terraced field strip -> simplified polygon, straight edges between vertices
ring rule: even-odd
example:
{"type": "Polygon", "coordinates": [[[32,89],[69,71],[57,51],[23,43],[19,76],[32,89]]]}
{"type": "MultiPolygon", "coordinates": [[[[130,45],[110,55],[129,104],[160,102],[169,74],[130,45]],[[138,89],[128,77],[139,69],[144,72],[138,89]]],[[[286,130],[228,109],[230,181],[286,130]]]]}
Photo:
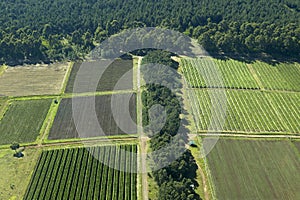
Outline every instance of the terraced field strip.
{"type": "Polygon", "coordinates": [[[251,64],[251,65],[253,69],[254,69],[264,88],[270,90],[279,90],[296,91],[300,91],[300,65],[297,63],[281,63],[273,66],[263,62],[257,61],[251,64]]]}
{"type": "Polygon", "coordinates": [[[245,63],[233,60],[219,60],[211,58],[202,58],[192,59],[181,59],[180,66],[181,66],[181,70],[187,80],[189,87],[194,88],[225,88],[248,89],[260,89],[258,84],[252,75],[249,69],[245,63]],[[215,74],[218,73],[220,78],[215,74]]]}
{"type": "Polygon", "coordinates": [[[116,145],[114,146],[104,146],[83,148],[51,150],[42,152],[24,198],[25,199],[98,199],[104,200],[113,199],[137,200],[136,184],[137,178],[136,170],[137,164],[137,158],[136,154],[137,150],[137,145],[116,145]],[[106,162],[109,166],[105,165],[106,162]]]}
{"type": "Polygon", "coordinates": [[[208,155],[207,159],[209,168],[215,188],[217,199],[300,199],[299,187],[300,177],[299,173],[300,163],[300,158],[294,148],[292,143],[288,140],[256,139],[220,139],[216,145],[208,155]]]}
{"type": "MultiPolygon", "coordinates": [[[[281,94],[257,91],[239,90],[226,90],[226,99],[227,105],[226,116],[226,120],[223,126],[223,131],[231,131],[238,132],[238,131],[254,133],[299,133],[299,94],[281,94]]],[[[218,118],[212,119],[212,116],[219,116],[222,114],[220,110],[216,109],[212,109],[212,99],[216,102],[220,102],[222,101],[217,99],[221,97],[220,90],[214,89],[193,89],[188,91],[190,100],[192,105],[192,109],[193,115],[198,131],[214,130],[211,124],[212,121],[220,127],[222,125],[218,122],[218,118]]]]}
{"type": "Polygon", "coordinates": [[[0,122],[0,144],[10,144],[15,142],[22,143],[27,143],[34,142],[39,134],[45,118],[51,105],[52,99],[44,99],[40,100],[18,101],[12,101],[0,122]]]}

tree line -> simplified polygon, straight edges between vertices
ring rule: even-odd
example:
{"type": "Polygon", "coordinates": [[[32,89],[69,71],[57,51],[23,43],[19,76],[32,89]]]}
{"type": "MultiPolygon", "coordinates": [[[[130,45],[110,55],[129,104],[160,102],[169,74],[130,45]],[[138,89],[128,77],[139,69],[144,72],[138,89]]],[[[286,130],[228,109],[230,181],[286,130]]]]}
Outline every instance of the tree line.
{"type": "Polygon", "coordinates": [[[0,62],[13,64],[24,63],[47,62],[65,59],[80,59],[96,45],[110,36],[128,28],[145,27],[161,27],[176,30],[199,39],[199,41],[204,47],[213,52],[238,53],[257,53],[282,54],[293,57],[299,57],[300,25],[300,3],[296,0],[259,0],[255,1],[233,0],[228,1],[220,0],[190,0],[184,1],[176,0],[172,1],[166,0],[157,1],[131,0],[120,1],[110,0],[101,1],[97,0],[12,0],[2,0],[0,4],[0,9],[3,13],[0,17],[0,62]]]}
{"type": "Polygon", "coordinates": [[[177,97],[178,89],[181,87],[179,77],[174,76],[173,68],[175,71],[179,66],[171,58],[171,53],[158,50],[159,51],[151,51],[144,57],[141,69],[146,81],[159,76],[163,77],[157,80],[161,82],[148,83],[142,94],[143,112],[143,125],[145,133],[151,138],[150,143],[151,150],[156,152],[151,156],[154,162],[153,169],[155,170],[153,173],[154,178],[159,187],[157,199],[166,200],[170,199],[179,200],[185,199],[190,200],[195,200],[200,199],[199,195],[195,193],[194,186],[197,187],[196,176],[197,165],[190,151],[185,149],[185,145],[187,141],[187,130],[182,130],[180,115],[182,112],[181,98],[177,97]],[[162,65],[168,65],[168,68],[162,68],[162,65]],[[165,84],[164,82],[176,82],[171,84],[165,84]],[[154,66],[154,63],[158,63],[158,67],[154,66]],[[178,86],[177,90],[171,87],[178,86]],[[159,70],[164,70],[163,73],[159,70]],[[178,157],[178,152],[181,155],[178,157]],[[170,68],[170,70],[165,69],[170,68]]]}

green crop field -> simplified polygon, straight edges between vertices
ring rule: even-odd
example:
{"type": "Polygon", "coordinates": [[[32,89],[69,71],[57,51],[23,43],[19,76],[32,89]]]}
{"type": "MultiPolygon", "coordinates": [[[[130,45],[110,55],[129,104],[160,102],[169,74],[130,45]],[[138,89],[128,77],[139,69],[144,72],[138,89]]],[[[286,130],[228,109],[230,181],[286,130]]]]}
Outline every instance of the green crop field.
{"type": "Polygon", "coordinates": [[[251,65],[256,72],[256,73],[265,89],[278,90],[283,90],[300,91],[300,65],[298,64],[288,64],[284,63],[278,64],[274,66],[269,64],[257,61],[256,62],[251,64],[251,65]]]}
{"type": "Polygon", "coordinates": [[[75,81],[81,67],[85,70],[80,71],[80,76],[85,81],[82,83],[80,83],[80,89],[76,88],[76,93],[89,92],[101,91],[124,90],[129,90],[133,89],[133,74],[129,72],[133,67],[133,60],[117,59],[107,67],[110,61],[93,62],[75,63],[72,69],[66,89],[64,93],[73,93],[75,81]],[[120,85],[119,83],[116,89],[115,86],[119,80],[122,80],[120,85]]]}
{"type": "MultiPolygon", "coordinates": [[[[270,93],[258,91],[236,90],[227,90],[224,102],[227,102],[226,115],[226,120],[223,127],[223,131],[235,131],[258,132],[273,132],[271,133],[282,132],[299,133],[299,103],[297,104],[299,100],[299,95],[293,94],[288,95],[284,94],[270,93]]],[[[208,130],[211,122],[212,113],[211,108],[211,99],[215,98],[217,103],[219,100],[221,91],[212,89],[209,90],[205,89],[197,90],[193,89],[189,91],[189,98],[192,104],[193,115],[196,122],[197,128],[199,131],[208,130]]],[[[216,108],[214,116],[220,115],[220,110],[216,108]]],[[[218,120],[213,122],[218,123],[218,120]]]]}
{"type": "Polygon", "coordinates": [[[35,141],[39,133],[41,127],[48,112],[52,99],[47,99],[45,100],[38,100],[18,101],[14,101],[10,104],[8,109],[5,113],[3,117],[0,122],[0,144],[10,144],[15,142],[22,143],[26,143],[35,141]]]}
{"type": "Polygon", "coordinates": [[[24,199],[30,200],[35,199],[98,199],[105,200],[112,199],[137,200],[137,174],[130,172],[135,172],[137,167],[137,159],[136,155],[137,149],[137,145],[124,145],[122,146],[108,146],[84,148],[66,149],[52,150],[43,152],[40,157],[34,173],[31,180],[24,199]],[[115,168],[109,167],[102,162],[107,163],[115,168]]]}
{"type": "MultiPolygon", "coordinates": [[[[73,118],[72,105],[73,98],[63,99],[61,102],[51,130],[49,134],[49,139],[62,139],[84,137],[94,137],[106,135],[137,134],[136,119],[137,118],[136,111],[136,96],[134,93],[132,96],[128,93],[129,94],[119,94],[111,95],[95,96],[95,111],[100,125],[103,132],[101,133],[97,132],[97,129],[94,129],[88,133],[83,136],[78,134],[73,118]],[[119,113],[124,113],[129,110],[131,116],[123,117],[114,116],[113,110],[115,110],[119,113]],[[117,99],[117,103],[112,109],[112,98],[117,99]],[[128,96],[130,99],[129,105],[125,103],[128,96]],[[118,124],[122,124],[124,129],[120,129],[118,124]],[[134,123],[129,123],[133,121],[134,123]]],[[[80,100],[83,102],[81,106],[90,106],[85,104],[87,103],[91,97],[76,97],[78,102],[80,100]]],[[[83,124],[88,126],[89,119],[85,117],[87,113],[83,112],[79,114],[81,114],[83,119],[83,124]]],[[[86,129],[90,129],[92,127],[86,127],[86,129]]],[[[84,107],[85,110],[88,107],[84,107]]]]}
{"type": "Polygon", "coordinates": [[[35,95],[58,94],[61,92],[64,78],[68,68],[68,63],[63,63],[61,64],[54,64],[43,66],[33,66],[11,67],[7,68],[1,76],[0,81],[0,95],[13,96],[24,96],[35,95]]]}
{"type": "Polygon", "coordinates": [[[281,199],[300,199],[299,187],[300,177],[299,173],[300,163],[300,159],[292,146],[291,142],[282,140],[249,140],[227,139],[220,139],[214,148],[208,155],[207,160],[217,199],[281,199]]]}
{"type": "Polygon", "coordinates": [[[274,107],[280,115],[281,119],[285,123],[287,128],[289,132],[294,133],[300,133],[300,93],[277,93],[269,92],[271,93],[267,93],[268,99],[270,99],[274,107]]]}
{"type": "Polygon", "coordinates": [[[0,117],[1,119],[1,115],[4,108],[7,102],[7,98],[2,97],[2,99],[0,96],[0,117]]]}
{"type": "Polygon", "coordinates": [[[245,63],[233,60],[225,60],[225,61],[209,58],[201,58],[197,59],[181,59],[181,70],[187,80],[189,87],[194,88],[220,88],[255,89],[260,89],[258,84],[252,75],[248,67],[245,63]],[[216,73],[219,73],[220,79],[216,79],[216,73]]]}
{"type": "Polygon", "coordinates": [[[293,141],[294,146],[295,145],[299,152],[298,152],[300,155],[300,140],[295,140],[297,141],[293,141]]]}

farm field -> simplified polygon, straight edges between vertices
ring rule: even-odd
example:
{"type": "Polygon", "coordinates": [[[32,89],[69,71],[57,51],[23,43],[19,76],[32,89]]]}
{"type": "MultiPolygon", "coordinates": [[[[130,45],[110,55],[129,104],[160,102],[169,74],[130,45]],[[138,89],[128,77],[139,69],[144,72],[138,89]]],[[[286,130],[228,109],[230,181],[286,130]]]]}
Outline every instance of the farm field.
{"type": "Polygon", "coordinates": [[[300,91],[300,65],[298,64],[290,64],[284,63],[278,64],[274,66],[269,64],[258,61],[255,62],[251,64],[262,84],[265,89],[276,90],[300,91]]]}
{"type": "Polygon", "coordinates": [[[0,122],[0,144],[10,144],[15,142],[22,143],[26,143],[35,141],[38,135],[41,127],[47,114],[51,104],[52,99],[46,99],[42,100],[35,100],[19,101],[15,101],[11,102],[7,111],[5,112],[3,117],[0,122]]]}
{"type": "Polygon", "coordinates": [[[26,156],[20,159],[13,157],[14,152],[10,149],[0,149],[0,200],[17,199],[22,199],[26,191],[28,185],[30,181],[31,175],[34,171],[34,167],[39,157],[41,150],[37,149],[27,149],[22,153],[26,156]]]}
{"type": "Polygon", "coordinates": [[[137,174],[132,172],[136,172],[137,162],[136,154],[137,150],[137,145],[123,145],[121,146],[107,146],[83,148],[64,149],[43,151],[33,174],[24,199],[30,200],[35,199],[99,199],[103,200],[108,199],[112,199],[137,200],[137,174]],[[111,168],[101,162],[109,163],[109,166],[115,166],[111,168]]]}
{"type": "MultiPolygon", "coordinates": [[[[97,118],[103,132],[98,132],[96,127],[89,125],[90,117],[90,113],[80,113],[80,117],[85,119],[84,120],[81,125],[86,128],[83,128],[86,133],[78,135],[75,124],[73,120],[72,105],[72,98],[66,99],[62,99],[56,116],[51,130],[48,137],[50,140],[55,139],[63,139],[83,137],[85,138],[90,137],[94,137],[108,135],[135,134],[137,133],[136,120],[137,116],[136,111],[136,94],[127,93],[129,94],[121,94],[98,96],[95,97],[95,108],[90,108],[96,111],[97,118]],[[125,115],[125,117],[115,117],[113,111],[115,110],[120,114],[124,114],[129,109],[131,118],[125,115]],[[129,105],[125,103],[129,98],[129,105]],[[111,104],[116,100],[116,104],[111,104]],[[135,123],[130,123],[133,121],[135,123]],[[122,126],[120,129],[120,125],[122,126]]],[[[93,106],[91,105],[87,105],[90,97],[75,97],[82,101],[82,106],[93,106]]],[[[89,107],[83,107],[86,109],[89,107]]]]}
{"type": "Polygon", "coordinates": [[[2,116],[3,115],[1,115],[5,105],[6,105],[7,101],[7,98],[2,97],[2,99],[0,96],[0,120],[2,116]]]}
{"type": "Polygon", "coordinates": [[[277,93],[269,92],[271,93],[267,93],[268,99],[270,99],[274,107],[280,115],[283,121],[284,121],[289,132],[294,133],[300,133],[300,93],[277,93]]]}
{"type": "Polygon", "coordinates": [[[86,62],[82,63],[78,62],[74,64],[69,79],[65,92],[66,93],[73,93],[74,88],[75,80],[78,74],[83,79],[82,82],[77,80],[80,84],[80,88],[76,87],[75,89],[75,93],[79,93],[101,91],[126,90],[133,90],[133,73],[128,73],[133,67],[133,60],[116,59],[105,70],[105,68],[109,63],[109,61],[86,62]],[[120,79],[121,81],[117,88],[114,87],[120,79]],[[79,72],[80,67],[83,67],[84,70],[79,72]],[[122,75],[126,74],[126,76],[122,75]]]}
{"type": "MultiPolygon", "coordinates": [[[[293,95],[279,94],[268,93],[259,91],[239,90],[226,90],[226,98],[223,103],[227,102],[226,120],[223,127],[223,131],[240,131],[261,133],[268,132],[276,133],[280,132],[299,133],[299,104],[296,103],[299,99],[297,95],[293,95]],[[290,103],[285,103],[285,98],[294,98],[286,101],[290,103]]],[[[211,90],[203,89],[193,89],[188,91],[189,93],[189,98],[192,103],[192,110],[198,131],[205,131],[209,129],[211,130],[210,126],[212,113],[211,110],[211,99],[218,99],[224,91],[209,89],[211,90]]],[[[220,116],[220,110],[216,108],[214,116],[220,116]]],[[[214,123],[220,123],[218,120],[214,119],[214,123]]]]}
{"type": "Polygon", "coordinates": [[[13,96],[25,96],[38,95],[57,94],[61,93],[64,78],[68,68],[69,64],[67,62],[62,64],[56,64],[37,66],[8,67],[5,71],[0,78],[0,95],[13,96]]]}
{"type": "Polygon", "coordinates": [[[211,58],[202,58],[194,59],[188,58],[190,59],[181,59],[181,70],[185,77],[190,88],[225,88],[248,89],[258,89],[260,88],[258,84],[252,75],[246,63],[241,62],[230,59],[224,61],[211,58]],[[216,73],[219,73],[220,78],[216,78],[216,73]],[[212,67],[215,66],[215,68],[212,67]]]}
{"type": "Polygon", "coordinates": [[[300,140],[295,140],[297,141],[293,141],[293,143],[296,147],[298,150],[300,155],[300,140]]]}
{"type": "Polygon", "coordinates": [[[292,146],[291,142],[283,140],[264,140],[220,139],[207,158],[208,165],[214,186],[217,199],[299,199],[300,197],[299,189],[300,175],[299,176],[300,159],[292,146]]]}

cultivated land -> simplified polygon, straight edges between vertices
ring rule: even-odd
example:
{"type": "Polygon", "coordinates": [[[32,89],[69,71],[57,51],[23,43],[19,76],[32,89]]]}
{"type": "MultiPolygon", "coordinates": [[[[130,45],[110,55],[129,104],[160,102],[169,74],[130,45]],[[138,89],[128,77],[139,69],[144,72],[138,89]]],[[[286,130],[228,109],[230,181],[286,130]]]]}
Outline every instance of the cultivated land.
{"type": "Polygon", "coordinates": [[[137,156],[136,158],[137,149],[137,145],[125,145],[121,146],[109,146],[82,148],[64,149],[45,151],[41,154],[24,199],[99,199],[103,200],[108,199],[116,199],[133,200],[137,199],[137,174],[135,173],[137,165],[137,156]],[[108,166],[103,164],[107,162],[108,166]]]}
{"type": "Polygon", "coordinates": [[[133,75],[132,71],[133,65],[133,60],[116,59],[109,65],[110,61],[106,60],[107,61],[87,62],[81,63],[79,62],[75,63],[72,69],[66,89],[64,93],[79,93],[101,91],[126,90],[133,90],[133,75]],[[75,80],[78,81],[78,85],[81,86],[74,89],[75,80]],[[83,79],[83,82],[79,81],[79,79],[83,79]],[[83,68],[80,70],[78,69],[83,68]]]}
{"type": "Polygon", "coordinates": [[[0,95],[13,96],[23,96],[36,95],[57,94],[61,93],[64,78],[68,69],[69,63],[64,63],[62,64],[56,64],[35,66],[9,67],[3,73],[0,78],[0,95]]]}
{"type": "Polygon", "coordinates": [[[190,98],[198,131],[213,130],[213,127],[209,127],[212,121],[211,117],[215,115],[214,123],[219,124],[218,118],[220,115],[220,109],[211,109],[211,99],[215,98],[216,99],[224,97],[224,106],[226,103],[226,119],[222,130],[236,132],[240,131],[244,132],[261,133],[269,132],[272,133],[299,133],[299,104],[296,103],[299,101],[299,94],[272,93],[259,91],[239,90],[228,90],[224,91],[211,89],[205,89],[201,90],[190,90],[189,93],[190,98]],[[226,97],[222,96],[225,92],[226,97]]]}
{"type": "Polygon", "coordinates": [[[42,100],[35,100],[19,101],[15,101],[11,102],[8,108],[0,122],[0,144],[10,144],[16,142],[21,143],[25,143],[34,142],[39,134],[43,123],[46,116],[48,112],[52,99],[46,99],[42,100]]]}
{"type": "Polygon", "coordinates": [[[15,199],[23,199],[27,187],[30,181],[31,174],[33,173],[35,165],[42,150],[36,149],[27,149],[23,152],[25,157],[18,159],[13,156],[14,152],[10,149],[0,149],[0,199],[6,200],[10,199],[14,200],[15,199]]]}
{"type": "MultiPolygon", "coordinates": [[[[89,126],[89,120],[86,116],[90,115],[90,113],[84,113],[86,112],[79,113],[81,118],[86,121],[81,122],[81,126],[86,126],[87,133],[82,133],[78,135],[75,124],[73,120],[72,104],[73,98],[66,99],[62,99],[56,116],[51,130],[49,134],[49,139],[59,139],[76,138],[81,137],[81,138],[102,136],[109,135],[132,134],[137,134],[136,119],[137,116],[136,111],[136,95],[129,93],[127,94],[119,94],[99,96],[95,96],[95,108],[90,108],[96,111],[97,118],[103,132],[99,132],[98,128],[89,126]],[[122,118],[122,114],[126,113],[129,109],[131,118],[126,115],[122,118]],[[129,105],[127,104],[129,99],[129,105]],[[135,123],[130,123],[133,121],[135,123]],[[120,125],[122,126],[120,129],[120,125]]],[[[94,97],[75,97],[80,99],[75,100],[82,102],[80,106],[93,106],[89,104],[89,100],[94,97]]]]}
{"type": "Polygon", "coordinates": [[[283,63],[275,65],[271,65],[261,62],[257,61],[251,64],[262,84],[264,89],[279,90],[296,91],[300,92],[300,65],[297,63],[291,64],[283,63]]]}
{"type": "Polygon", "coordinates": [[[214,185],[214,187],[217,198],[222,199],[300,199],[299,187],[300,177],[299,173],[300,161],[299,154],[297,154],[290,141],[282,140],[256,140],[220,139],[208,156],[207,160],[214,185]]]}
{"type": "Polygon", "coordinates": [[[187,83],[190,88],[225,88],[248,89],[258,89],[260,88],[258,84],[252,75],[247,65],[244,63],[230,59],[225,61],[204,57],[206,58],[190,59],[192,58],[185,59],[181,59],[181,70],[186,79],[187,83]],[[218,76],[215,74],[218,73],[218,76]]]}
{"type": "Polygon", "coordinates": [[[300,140],[295,140],[297,141],[293,141],[293,143],[296,147],[298,150],[299,156],[300,154],[300,140]]]}

